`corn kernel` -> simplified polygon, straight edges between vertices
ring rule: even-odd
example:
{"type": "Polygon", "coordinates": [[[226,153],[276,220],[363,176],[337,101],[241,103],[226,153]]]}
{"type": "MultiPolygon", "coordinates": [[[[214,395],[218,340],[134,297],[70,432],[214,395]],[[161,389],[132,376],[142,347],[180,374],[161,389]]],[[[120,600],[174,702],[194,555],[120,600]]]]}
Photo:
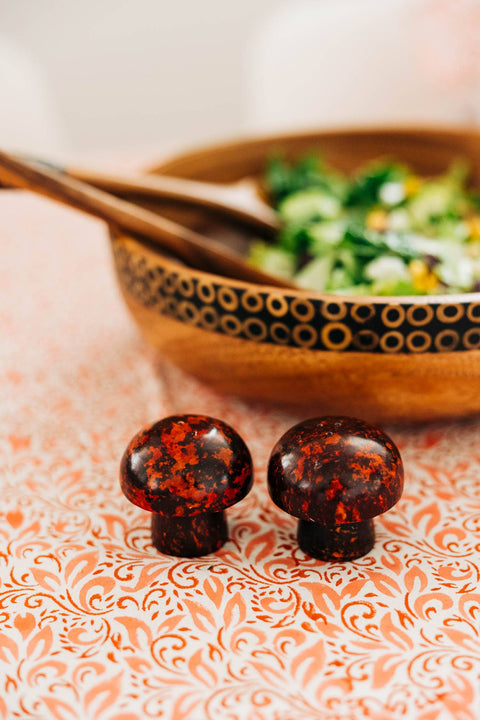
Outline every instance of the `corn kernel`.
{"type": "Polygon", "coordinates": [[[438,279],[435,275],[422,260],[414,259],[409,264],[409,270],[415,289],[421,292],[428,292],[435,289],[438,285],[438,279]]]}
{"type": "Polygon", "coordinates": [[[366,225],[368,229],[376,231],[381,232],[386,230],[388,226],[388,213],[384,210],[380,209],[376,209],[369,212],[366,219],[366,225]]]}
{"type": "Polygon", "coordinates": [[[419,259],[413,259],[409,264],[409,269],[412,279],[418,279],[424,277],[428,272],[428,268],[425,262],[419,259]]]}
{"type": "Polygon", "coordinates": [[[427,291],[431,291],[437,288],[437,287],[439,283],[438,279],[434,273],[430,272],[424,283],[424,290],[427,291]]]}
{"type": "Polygon", "coordinates": [[[407,198],[416,195],[419,191],[421,187],[422,182],[420,178],[415,175],[410,175],[404,182],[404,188],[405,194],[407,198]]]}
{"type": "Polygon", "coordinates": [[[476,240],[480,239],[480,215],[474,215],[467,220],[467,225],[470,239],[476,240]]]}

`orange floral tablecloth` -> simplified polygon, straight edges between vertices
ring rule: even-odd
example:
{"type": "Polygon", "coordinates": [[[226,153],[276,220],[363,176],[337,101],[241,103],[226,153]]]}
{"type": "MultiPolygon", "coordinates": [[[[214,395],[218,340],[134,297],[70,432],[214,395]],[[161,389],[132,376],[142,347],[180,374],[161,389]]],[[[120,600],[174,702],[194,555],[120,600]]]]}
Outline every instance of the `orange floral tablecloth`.
{"type": "Polygon", "coordinates": [[[478,720],[480,713],[480,423],[473,420],[414,429],[390,429],[404,456],[407,486],[401,503],[377,522],[377,543],[370,555],[349,564],[325,564],[305,557],[295,544],[295,521],[272,506],[265,488],[266,465],[272,443],[296,419],[218,396],[173,368],[154,361],[127,314],[115,286],[105,229],[97,222],[33,196],[4,191],[0,195],[2,285],[0,306],[2,401],[0,405],[1,454],[0,529],[0,718],[47,720],[127,720],[157,718],[172,720],[395,720],[478,720]],[[218,554],[194,560],[161,556],[150,546],[148,514],[129,504],[119,490],[117,466],[126,443],[141,426],[171,412],[188,410],[215,414],[235,426],[250,445],[256,468],[256,484],[250,495],[229,513],[231,539],[218,554]]]}

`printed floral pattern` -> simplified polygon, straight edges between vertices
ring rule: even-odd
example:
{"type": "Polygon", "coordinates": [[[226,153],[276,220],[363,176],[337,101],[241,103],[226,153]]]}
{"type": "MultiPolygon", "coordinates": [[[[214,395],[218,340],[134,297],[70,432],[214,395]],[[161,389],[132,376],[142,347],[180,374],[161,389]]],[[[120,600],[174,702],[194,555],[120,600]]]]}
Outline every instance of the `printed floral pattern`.
{"type": "Polygon", "coordinates": [[[266,470],[270,448],[296,418],[219,396],[177,370],[154,359],[142,345],[115,289],[108,247],[101,224],[42,200],[3,190],[1,195],[4,302],[0,310],[2,387],[6,388],[0,408],[1,486],[0,523],[0,718],[8,720],[142,720],[150,718],[173,720],[442,720],[446,719],[477,720],[480,716],[480,547],[479,420],[415,428],[387,428],[401,449],[405,467],[405,492],[398,505],[376,521],[377,543],[371,554],[348,564],[325,564],[305,557],[295,543],[295,520],[275,507],[266,493],[266,470]],[[126,501],[119,488],[119,461],[126,445],[137,429],[171,412],[201,412],[223,418],[246,439],[256,464],[255,489],[229,512],[230,540],[217,554],[193,560],[162,556],[150,546],[149,515],[126,501]]]}

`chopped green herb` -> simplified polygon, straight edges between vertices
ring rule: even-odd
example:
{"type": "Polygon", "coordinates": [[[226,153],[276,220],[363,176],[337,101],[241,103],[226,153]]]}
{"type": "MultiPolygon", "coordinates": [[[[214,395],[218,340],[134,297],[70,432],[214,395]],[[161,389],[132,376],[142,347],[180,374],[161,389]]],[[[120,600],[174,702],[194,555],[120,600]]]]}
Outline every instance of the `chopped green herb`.
{"type": "Polygon", "coordinates": [[[448,293],[474,290],[480,286],[480,193],[467,189],[468,165],[458,160],[442,175],[430,178],[420,177],[404,164],[383,161],[369,164],[350,178],[332,169],[318,156],[311,155],[292,164],[276,156],[268,165],[265,182],[272,204],[278,212],[282,226],[274,245],[257,240],[251,244],[249,262],[266,271],[293,280],[302,288],[345,294],[398,295],[448,293]]]}

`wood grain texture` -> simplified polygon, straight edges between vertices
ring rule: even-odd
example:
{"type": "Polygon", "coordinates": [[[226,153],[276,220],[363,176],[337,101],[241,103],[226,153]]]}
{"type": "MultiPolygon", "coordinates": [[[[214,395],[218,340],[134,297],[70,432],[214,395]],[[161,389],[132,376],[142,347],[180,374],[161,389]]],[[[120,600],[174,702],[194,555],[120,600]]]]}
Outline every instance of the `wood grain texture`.
{"type": "Polygon", "coordinates": [[[299,348],[259,344],[193,327],[147,309],[124,293],[126,303],[147,342],[176,365],[223,393],[284,405],[301,410],[305,415],[346,414],[362,417],[373,422],[407,422],[467,416],[480,412],[480,351],[447,354],[397,355],[310,351],[299,348]]]}
{"type": "MultiPolygon", "coordinates": [[[[126,302],[145,339],[169,360],[224,393],[299,407],[307,414],[343,414],[359,416],[371,421],[388,422],[422,421],[471,415],[480,412],[480,335],[477,331],[479,294],[404,298],[355,298],[357,302],[375,307],[377,319],[385,316],[378,312],[379,304],[387,302],[413,321],[407,338],[403,325],[398,328],[386,323],[385,332],[400,336],[402,347],[391,352],[386,344],[377,344],[375,352],[344,350],[298,347],[271,340],[265,342],[220,332],[218,324],[209,330],[188,317],[174,316],[168,289],[157,307],[151,295],[136,294],[120,272],[118,278],[126,302]],[[417,332],[417,339],[426,334],[419,319],[412,312],[417,305],[429,316],[434,313],[432,336],[423,348],[414,347],[411,331],[417,332]],[[443,303],[449,303],[470,326],[461,328],[456,317],[445,317],[443,303]],[[464,345],[455,340],[459,337],[469,340],[464,345]]],[[[409,163],[418,173],[429,174],[443,171],[454,158],[465,157],[472,163],[472,182],[480,187],[480,133],[466,129],[429,129],[373,130],[369,129],[268,138],[212,148],[178,158],[161,166],[160,171],[216,182],[234,182],[242,177],[260,175],[266,159],[273,151],[282,150],[286,156],[295,157],[313,149],[321,150],[328,161],[345,170],[353,170],[359,165],[382,155],[389,155],[409,163]]],[[[235,307],[230,314],[238,317],[241,310],[231,297],[232,287],[245,293],[263,291],[265,297],[285,300],[292,307],[292,299],[309,306],[319,302],[337,304],[340,316],[351,299],[303,291],[285,291],[261,288],[182,268],[132,239],[118,237],[113,239],[113,248],[125,250],[130,257],[170,273],[177,266],[184,283],[192,282],[214,287],[235,307]]],[[[315,313],[301,324],[321,336],[326,320],[315,313]]],[[[351,315],[342,319],[343,327],[351,322],[351,315]]],[[[202,219],[195,215],[190,220],[194,226],[202,219]]]]}
{"type": "Polygon", "coordinates": [[[200,181],[163,175],[137,175],[104,173],[86,168],[72,166],[65,169],[69,176],[88,183],[114,194],[173,200],[183,204],[202,207],[221,213],[242,223],[263,235],[273,235],[279,228],[279,222],[276,213],[260,196],[256,184],[248,179],[232,183],[221,183],[200,181]]]}
{"type": "Polygon", "coordinates": [[[35,192],[104,220],[110,224],[141,236],[153,242],[163,250],[170,253],[192,266],[248,281],[285,287],[290,286],[287,282],[269,275],[247,264],[244,260],[228,247],[216,241],[201,235],[194,230],[162,217],[133,203],[118,198],[79,180],[73,179],[47,167],[32,164],[0,151],[0,181],[35,192]]]}
{"type": "Polygon", "coordinates": [[[337,129],[320,132],[314,131],[295,134],[282,134],[211,146],[167,160],[160,165],[155,166],[151,171],[215,182],[234,182],[242,177],[258,175],[268,157],[278,153],[293,160],[303,153],[318,150],[326,161],[344,171],[352,171],[364,163],[381,156],[397,157],[413,166],[418,172],[429,174],[443,171],[453,157],[464,157],[472,159],[472,183],[480,187],[480,134],[473,127],[409,126],[400,128],[381,128],[337,129]]]}

